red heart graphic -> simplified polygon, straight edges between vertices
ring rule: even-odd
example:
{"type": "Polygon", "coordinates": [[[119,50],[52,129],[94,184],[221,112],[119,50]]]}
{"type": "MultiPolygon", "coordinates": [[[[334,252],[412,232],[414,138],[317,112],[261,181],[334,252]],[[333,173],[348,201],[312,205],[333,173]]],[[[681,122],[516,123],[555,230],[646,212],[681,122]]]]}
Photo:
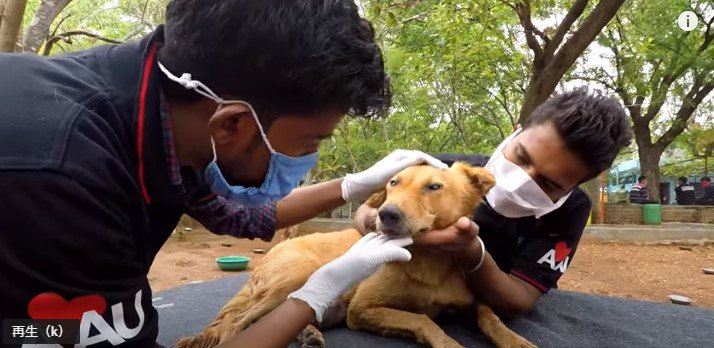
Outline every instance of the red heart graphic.
{"type": "Polygon", "coordinates": [[[556,244],[555,249],[555,259],[558,263],[559,262],[563,260],[570,254],[571,250],[564,241],[561,241],[556,244]]]}
{"type": "Polygon", "coordinates": [[[77,297],[68,302],[60,295],[55,293],[47,292],[38,295],[32,299],[28,305],[28,313],[31,318],[36,319],[72,319],[81,320],[83,313],[94,310],[99,314],[103,314],[106,309],[106,300],[101,296],[96,294],[77,297]]]}

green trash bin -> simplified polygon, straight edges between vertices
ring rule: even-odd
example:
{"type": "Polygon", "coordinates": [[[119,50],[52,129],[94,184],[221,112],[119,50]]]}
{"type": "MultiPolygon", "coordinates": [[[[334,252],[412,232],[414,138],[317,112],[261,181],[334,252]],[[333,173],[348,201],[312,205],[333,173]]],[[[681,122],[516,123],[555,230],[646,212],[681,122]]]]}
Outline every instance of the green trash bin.
{"type": "Polygon", "coordinates": [[[662,217],[661,204],[645,204],[642,209],[643,219],[644,223],[648,225],[658,225],[662,223],[662,217]]]}

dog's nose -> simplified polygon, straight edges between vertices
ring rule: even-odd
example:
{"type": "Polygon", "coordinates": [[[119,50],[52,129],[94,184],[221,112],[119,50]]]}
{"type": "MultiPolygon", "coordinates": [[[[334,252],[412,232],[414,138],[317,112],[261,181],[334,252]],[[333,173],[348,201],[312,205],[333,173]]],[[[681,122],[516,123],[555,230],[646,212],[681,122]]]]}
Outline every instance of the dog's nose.
{"type": "Polygon", "coordinates": [[[381,208],[378,213],[381,223],[387,226],[394,226],[398,224],[402,221],[403,215],[400,209],[395,205],[391,204],[381,208]]]}

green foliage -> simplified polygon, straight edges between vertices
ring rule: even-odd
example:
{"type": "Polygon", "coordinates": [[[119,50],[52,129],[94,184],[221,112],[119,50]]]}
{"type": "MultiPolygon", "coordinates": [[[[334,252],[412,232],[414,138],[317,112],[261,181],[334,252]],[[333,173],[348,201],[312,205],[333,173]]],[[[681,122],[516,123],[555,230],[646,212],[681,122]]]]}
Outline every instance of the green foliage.
{"type": "Polygon", "coordinates": [[[648,123],[654,141],[675,123],[675,114],[693,85],[695,78],[714,84],[714,46],[709,46],[703,49],[702,44],[705,40],[706,24],[700,21],[699,30],[685,32],[677,27],[676,20],[679,13],[693,8],[707,14],[706,19],[712,18],[712,4],[705,0],[696,1],[682,0],[631,0],[599,38],[599,43],[612,51],[615,57],[609,67],[593,67],[589,73],[592,78],[606,83],[609,88],[621,95],[629,95],[629,103],[643,106],[642,113],[652,112],[653,119],[648,123]]]}
{"type": "Polygon", "coordinates": [[[714,168],[714,125],[710,122],[703,123],[695,123],[690,126],[687,132],[678,137],[672,145],[669,152],[672,156],[672,160],[666,165],[661,168],[663,176],[671,177],[688,176],[701,176],[706,172],[710,173],[714,168]]]}
{"type": "Polygon", "coordinates": [[[377,120],[345,120],[332,140],[323,145],[320,170],[323,178],[340,176],[353,170],[363,169],[396,148],[418,149],[432,154],[452,152],[489,154],[514,127],[530,71],[528,49],[519,42],[519,23],[513,11],[499,1],[483,1],[478,4],[472,1],[362,1],[365,12],[374,25],[385,54],[387,69],[390,75],[394,94],[393,107],[388,118],[377,120]]]}
{"type": "MultiPolygon", "coordinates": [[[[50,36],[61,34],[65,32],[81,30],[116,40],[124,41],[137,39],[149,33],[159,24],[163,22],[164,12],[169,0],[73,0],[58,17],[50,28],[50,36]]],[[[61,41],[54,45],[52,54],[83,49],[105,43],[87,36],[77,35],[61,41]]],[[[30,0],[25,13],[24,26],[26,27],[30,25],[41,0],[30,0]]]]}
{"type": "MultiPolygon", "coordinates": [[[[418,149],[432,154],[452,152],[488,154],[509,134],[517,121],[525,92],[532,75],[532,52],[526,45],[521,24],[509,1],[497,0],[466,1],[462,0],[362,0],[361,5],[367,18],[371,20],[384,54],[394,93],[393,107],[386,118],[369,120],[345,119],[332,137],[322,144],[319,166],[310,173],[314,181],[339,177],[352,171],[364,169],[396,148],[418,149]]],[[[653,81],[666,72],[666,66],[690,63],[686,77],[673,83],[671,90],[662,97],[672,101],[685,94],[695,71],[714,71],[711,49],[697,56],[696,43],[704,33],[696,31],[686,35],[675,27],[676,15],[689,6],[689,0],[631,0],[624,7],[616,23],[609,26],[606,35],[599,35],[598,44],[607,47],[620,47],[625,58],[620,66],[619,80],[632,96],[652,96],[653,81]],[[675,47],[680,54],[670,54],[675,47]]],[[[50,28],[52,35],[81,30],[122,41],[137,39],[148,33],[162,22],[167,0],[73,0],[50,28]]],[[[537,25],[548,26],[555,20],[560,21],[574,2],[563,0],[532,1],[532,16],[537,25]]],[[[581,60],[577,71],[584,71],[582,78],[604,82],[613,87],[618,78],[613,69],[617,64],[610,56],[598,64],[581,60]]],[[[52,54],[92,47],[104,43],[85,36],[73,36],[69,41],[61,41],[53,47],[52,54]]],[[[658,136],[673,119],[666,106],[653,122],[652,133],[658,136]]],[[[29,0],[24,26],[30,24],[41,0],[29,0]]],[[[688,152],[686,142],[695,141],[683,136],[674,147],[688,152]]],[[[595,5],[589,7],[573,27],[577,27],[595,5]]],[[[555,27],[541,27],[547,35],[552,35],[555,27]]],[[[690,137],[701,138],[705,136],[693,131],[690,137]]],[[[631,152],[620,157],[632,158],[631,152]]]]}

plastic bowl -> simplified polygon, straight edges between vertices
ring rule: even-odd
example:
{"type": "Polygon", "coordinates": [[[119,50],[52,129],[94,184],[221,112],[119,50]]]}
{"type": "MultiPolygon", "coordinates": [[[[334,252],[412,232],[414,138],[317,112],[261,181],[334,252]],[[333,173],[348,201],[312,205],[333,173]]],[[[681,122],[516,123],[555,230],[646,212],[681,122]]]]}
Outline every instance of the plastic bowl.
{"type": "Polygon", "coordinates": [[[671,302],[675,304],[686,305],[690,305],[693,301],[690,299],[686,297],[679,295],[670,295],[669,298],[671,302]]]}
{"type": "Polygon", "coordinates": [[[217,265],[221,270],[228,271],[240,271],[246,269],[250,260],[250,257],[240,256],[225,256],[216,258],[217,265]]]}

